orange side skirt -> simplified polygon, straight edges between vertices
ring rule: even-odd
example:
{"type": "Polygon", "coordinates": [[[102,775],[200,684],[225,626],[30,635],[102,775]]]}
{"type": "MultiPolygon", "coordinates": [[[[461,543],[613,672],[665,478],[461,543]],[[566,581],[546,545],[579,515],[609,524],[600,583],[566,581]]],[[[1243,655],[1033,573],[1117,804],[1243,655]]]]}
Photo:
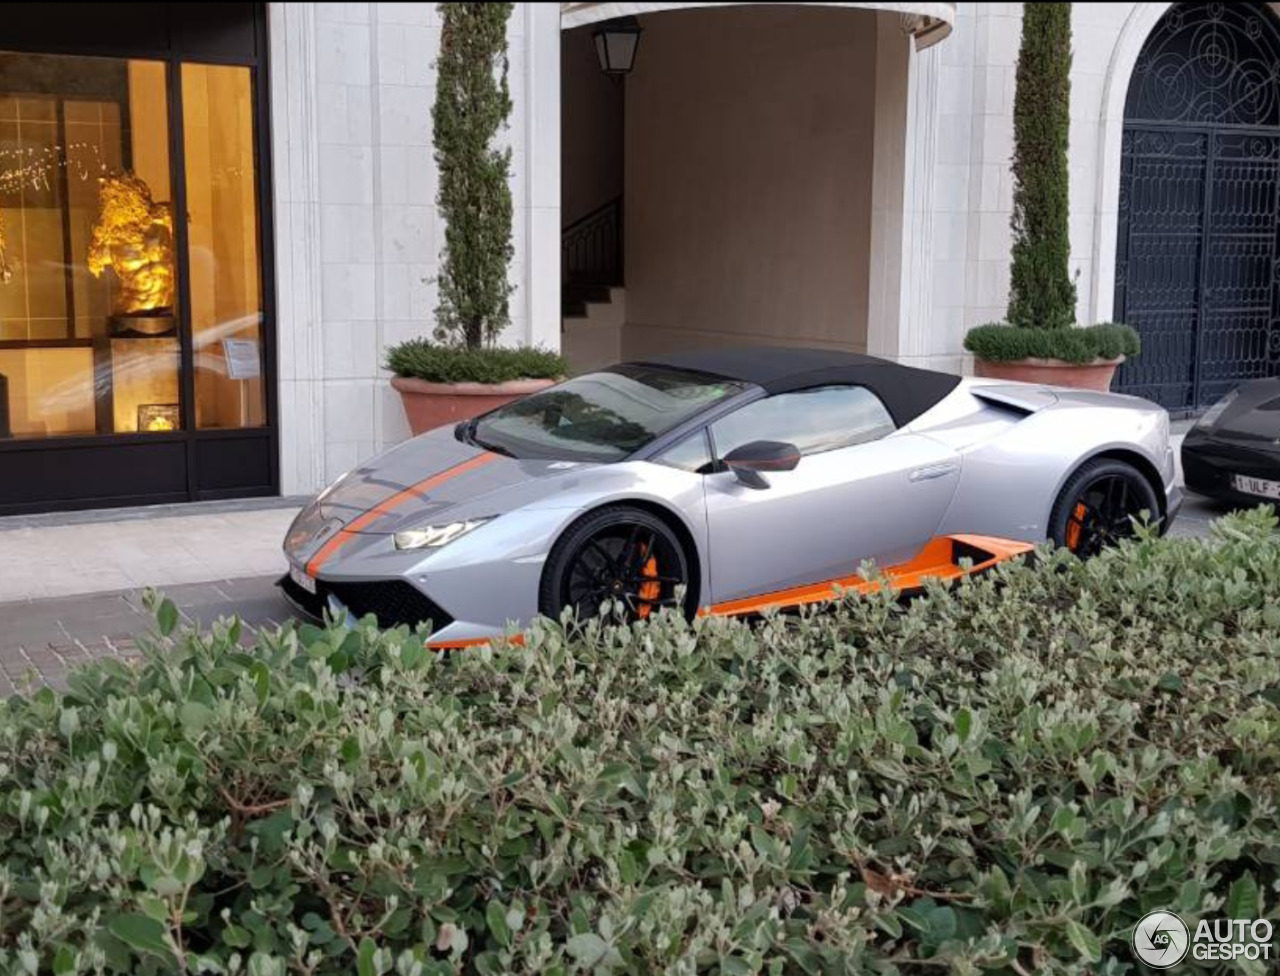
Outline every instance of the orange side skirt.
{"type": "Polygon", "coordinates": [[[458,650],[490,644],[500,645],[505,644],[524,645],[524,634],[509,635],[441,641],[437,642],[428,640],[426,644],[428,649],[441,651],[450,650],[458,650]]]}
{"type": "Polygon", "coordinates": [[[762,595],[729,601],[702,608],[701,614],[732,616],[759,613],[770,608],[790,608],[831,600],[837,597],[837,589],[862,593],[871,592],[886,584],[897,590],[908,591],[922,587],[927,579],[953,581],[965,575],[985,570],[999,563],[1034,550],[1034,546],[1027,543],[994,537],[974,535],[954,535],[934,538],[909,562],[885,568],[882,580],[868,580],[858,575],[803,585],[762,595]],[[981,551],[989,557],[975,562],[967,571],[953,559],[955,543],[981,551]]]}

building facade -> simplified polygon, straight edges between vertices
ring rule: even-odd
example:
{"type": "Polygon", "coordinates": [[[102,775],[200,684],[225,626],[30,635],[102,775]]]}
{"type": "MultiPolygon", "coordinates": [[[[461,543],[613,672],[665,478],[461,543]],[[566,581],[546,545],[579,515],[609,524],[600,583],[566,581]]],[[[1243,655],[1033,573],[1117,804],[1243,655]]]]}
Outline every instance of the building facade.
{"type": "MultiPolygon", "coordinates": [[[[8,4],[0,49],[0,513],[309,492],[409,433],[381,361],[387,344],[430,333],[442,229],[436,210],[430,115],[440,23],[433,3],[283,4],[8,4]]],[[[502,340],[562,349],[575,369],[686,345],[783,342],[856,350],[947,370],[966,370],[962,336],[973,325],[1002,318],[1009,283],[1012,117],[1021,3],[519,3],[510,22],[512,190],[515,204],[512,324],[502,340]],[[632,70],[620,79],[601,73],[593,36],[603,25],[629,15],[643,28],[632,70]]],[[[1177,410],[1195,410],[1244,377],[1276,373],[1279,357],[1280,20],[1268,4],[1075,3],[1070,144],[1071,253],[1081,323],[1126,319],[1143,334],[1145,355],[1122,370],[1118,384],[1177,410]]]]}

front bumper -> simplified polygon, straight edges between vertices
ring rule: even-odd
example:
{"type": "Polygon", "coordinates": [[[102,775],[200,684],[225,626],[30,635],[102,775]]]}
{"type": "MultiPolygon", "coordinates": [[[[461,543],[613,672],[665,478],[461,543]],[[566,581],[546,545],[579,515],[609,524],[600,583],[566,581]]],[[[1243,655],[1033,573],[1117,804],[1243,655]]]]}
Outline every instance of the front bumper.
{"type": "Polygon", "coordinates": [[[425,594],[403,579],[360,582],[331,582],[316,578],[316,593],[311,594],[286,574],[277,583],[286,599],[303,614],[318,620],[322,619],[325,610],[347,609],[358,619],[372,614],[382,627],[428,625],[434,634],[454,624],[454,618],[425,594]]]}
{"type": "Polygon", "coordinates": [[[521,628],[537,616],[542,571],[551,543],[574,513],[572,508],[509,513],[438,549],[415,551],[396,550],[392,535],[349,533],[327,559],[316,559],[319,542],[284,547],[291,570],[315,583],[315,595],[292,580],[281,582],[284,595],[305,614],[318,618],[332,602],[350,611],[357,619],[372,613],[382,627],[430,625],[432,646],[463,646],[505,636],[512,627],[521,628]]]}
{"type": "Polygon", "coordinates": [[[283,596],[297,612],[321,624],[327,610],[331,616],[340,616],[348,612],[357,620],[372,615],[383,629],[403,625],[415,630],[419,626],[427,627],[429,636],[426,642],[429,647],[440,650],[467,647],[504,637],[506,630],[485,624],[457,620],[445,609],[404,579],[370,580],[356,582],[315,579],[316,592],[311,594],[286,574],[276,582],[283,596]]]}
{"type": "Polygon", "coordinates": [[[574,508],[513,511],[438,549],[397,550],[392,535],[347,532],[340,547],[332,548],[325,559],[316,555],[328,542],[313,536],[302,542],[286,543],[284,553],[290,567],[316,583],[314,595],[293,581],[280,580],[283,594],[305,615],[321,617],[332,601],[358,618],[373,613],[382,627],[432,625],[431,645],[459,646],[503,637],[512,629],[527,625],[537,614],[542,570],[553,541],[575,514],[574,508]]]}

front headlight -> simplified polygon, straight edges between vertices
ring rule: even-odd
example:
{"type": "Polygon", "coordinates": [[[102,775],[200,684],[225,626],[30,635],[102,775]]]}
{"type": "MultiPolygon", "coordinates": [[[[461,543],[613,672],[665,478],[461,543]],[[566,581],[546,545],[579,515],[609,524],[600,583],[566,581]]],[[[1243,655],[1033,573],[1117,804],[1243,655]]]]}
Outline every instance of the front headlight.
{"type": "Polygon", "coordinates": [[[1213,426],[1237,396],[1238,390],[1233,390],[1218,401],[1204,413],[1195,426],[1207,429],[1213,426]]]}
{"type": "Polygon", "coordinates": [[[395,545],[398,550],[411,550],[442,547],[492,520],[495,517],[485,517],[419,529],[407,530],[395,533],[394,538],[395,545]]]}

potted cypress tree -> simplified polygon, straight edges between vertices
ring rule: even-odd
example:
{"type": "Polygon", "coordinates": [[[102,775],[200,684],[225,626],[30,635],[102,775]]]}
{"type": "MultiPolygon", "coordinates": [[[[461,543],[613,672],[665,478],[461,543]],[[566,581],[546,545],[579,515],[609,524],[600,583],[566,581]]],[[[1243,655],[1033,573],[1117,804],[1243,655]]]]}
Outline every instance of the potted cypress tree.
{"type": "Polygon", "coordinates": [[[510,321],[508,268],[512,255],[512,199],[509,184],[511,151],[493,144],[511,113],[506,34],[513,3],[440,3],[441,40],[433,118],[435,157],[439,173],[438,206],[446,226],[439,276],[434,341],[415,339],[389,348],[386,361],[414,434],[476,415],[553,384],[565,371],[565,361],[557,354],[534,348],[499,348],[495,342],[510,321]]]}
{"type": "Polygon", "coordinates": [[[1128,326],[1109,323],[1080,328],[1075,325],[1076,285],[1069,272],[1068,147],[1071,51],[1071,3],[1029,3],[1024,5],[1014,110],[1014,133],[1011,285],[1005,322],[977,326],[966,335],[965,348],[975,356],[975,373],[981,376],[1108,390],[1117,365],[1140,350],[1137,333],[1128,326]]]}

